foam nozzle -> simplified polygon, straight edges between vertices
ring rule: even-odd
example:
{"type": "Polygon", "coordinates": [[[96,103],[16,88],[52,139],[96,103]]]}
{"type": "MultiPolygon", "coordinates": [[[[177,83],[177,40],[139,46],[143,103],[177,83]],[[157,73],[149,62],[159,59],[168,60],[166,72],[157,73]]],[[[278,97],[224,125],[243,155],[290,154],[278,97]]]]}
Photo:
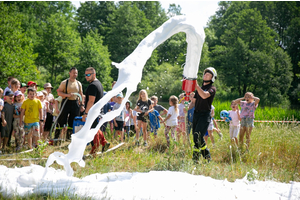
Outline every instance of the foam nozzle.
{"type": "Polygon", "coordinates": [[[190,79],[184,78],[182,82],[182,90],[185,91],[185,100],[188,101],[189,101],[189,99],[190,93],[194,91],[196,87],[196,79],[190,79]]]}

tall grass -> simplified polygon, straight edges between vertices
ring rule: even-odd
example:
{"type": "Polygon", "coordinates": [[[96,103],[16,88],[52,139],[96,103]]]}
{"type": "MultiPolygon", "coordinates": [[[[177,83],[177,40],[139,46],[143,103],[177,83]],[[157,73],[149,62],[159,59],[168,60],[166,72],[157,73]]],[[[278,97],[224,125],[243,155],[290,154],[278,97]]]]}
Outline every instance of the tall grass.
{"type": "MultiPolygon", "coordinates": [[[[259,105],[255,112],[255,120],[273,120],[278,121],[276,120],[296,121],[300,121],[300,114],[299,110],[295,109],[291,109],[278,107],[271,107],[265,106],[263,107],[259,105]]],[[[231,101],[223,101],[215,100],[213,101],[213,105],[215,108],[215,119],[221,119],[220,116],[220,112],[223,110],[231,110],[230,103],[231,105],[231,101]]],[[[158,102],[163,106],[168,109],[169,107],[168,103],[166,102],[158,102]]]]}

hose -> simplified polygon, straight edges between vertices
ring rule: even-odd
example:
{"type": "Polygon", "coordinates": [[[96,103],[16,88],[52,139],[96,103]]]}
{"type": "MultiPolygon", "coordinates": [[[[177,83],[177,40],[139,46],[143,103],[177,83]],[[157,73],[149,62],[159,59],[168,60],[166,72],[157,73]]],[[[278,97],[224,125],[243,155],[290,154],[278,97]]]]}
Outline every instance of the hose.
{"type": "MultiPolygon", "coordinates": [[[[51,127],[50,132],[50,139],[52,139],[52,136],[51,138],[53,129],[55,127],[58,119],[61,114],[61,112],[59,112],[59,113],[51,127]]],[[[65,105],[68,100],[68,98],[66,98],[66,99],[61,107],[60,111],[61,110],[62,111],[65,105]]],[[[80,102],[82,102],[82,98],[80,94],[78,93],[73,93],[73,94],[78,96],[80,100],[80,102]]]]}

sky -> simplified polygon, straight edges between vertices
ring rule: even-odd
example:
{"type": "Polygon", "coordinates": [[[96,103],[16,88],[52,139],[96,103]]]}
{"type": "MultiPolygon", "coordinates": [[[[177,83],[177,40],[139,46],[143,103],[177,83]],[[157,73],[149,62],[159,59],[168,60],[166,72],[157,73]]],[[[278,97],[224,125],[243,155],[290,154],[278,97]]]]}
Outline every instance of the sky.
{"type": "MultiPolygon", "coordinates": [[[[50,167],[47,174],[44,179],[41,179],[45,169],[44,167],[37,165],[32,165],[20,168],[10,168],[0,165],[0,192],[4,198],[16,195],[24,197],[28,194],[50,194],[52,197],[58,194],[67,193],[68,196],[77,195],[77,198],[108,199],[116,200],[121,199],[168,199],[177,200],[182,199],[197,200],[201,199],[218,200],[216,199],[225,200],[251,200],[255,199],[260,200],[300,200],[300,182],[281,183],[269,180],[265,181],[260,181],[253,179],[247,179],[247,175],[242,179],[238,179],[234,182],[229,182],[226,180],[218,180],[200,175],[189,174],[184,172],[158,171],[152,171],[144,173],[134,172],[114,172],[102,174],[92,174],[82,178],[68,177],[64,171],[55,169],[50,167]]],[[[252,169],[250,177],[255,177],[260,175],[256,171],[252,169]]]]}
{"type": "MultiPolygon", "coordinates": [[[[196,20],[204,26],[205,26],[208,21],[209,17],[215,14],[215,12],[218,8],[218,1],[194,1],[190,0],[182,1],[171,1],[165,0],[167,1],[160,1],[162,5],[166,12],[169,8],[169,4],[174,3],[181,6],[182,10],[181,11],[182,14],[194,16],[195,20],[196,20]]],[[[72,1],[72,2],[77,8],[80,6],[80,2],[85,2],[83,1],[72,1]]]]}

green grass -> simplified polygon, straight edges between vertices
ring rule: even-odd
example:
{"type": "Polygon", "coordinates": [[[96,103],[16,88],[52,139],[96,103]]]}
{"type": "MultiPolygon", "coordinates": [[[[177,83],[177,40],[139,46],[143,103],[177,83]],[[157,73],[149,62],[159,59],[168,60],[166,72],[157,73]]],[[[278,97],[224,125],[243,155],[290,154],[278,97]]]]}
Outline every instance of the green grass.
{"type": "MultiPolygon", "coordinates": [[[[292,121],[300,121],[300,114],[299,109],[293,109],[277,107],[269,107],[267,106],[263,107],[259,105],[255,112],[255,120],[273,120],[277,121],[278,120],[283,121],[281,120],[292,121]]],[[[223,101],[215,100],[213,101],[213,105],[215,108],[215,119],[221,119],[220,116],[220,112],[223,110],[231,110],[230,103],[231,105],[231,101],[223,101]]],[[[170,107],[168,103],[169,102],[160,102],[158,103],[162,105],[167,109],[170,107]]]]}
{"type": "MultiPolygon", "coordinates": [[[[166,171],[164,170],[186,172],[191,174],[209,176],[215,179],[226,180],[233,182],[237,179],[242,179],[246,174],[254,169],[258,172],[256,179],[264,181],[270,180],[288,183],[292,181],[300,182],[300,129],[299,124],[275,124],[255,123],[255,127],[252,132],[249,152],[241,148],[239,152],[235,147],[230,148],[229,129],[228,125],[223,122],[218,122],[224,136],[222,141],[216,133],[215,136],[216,147],[213,149],[209,138],[208,145],[212,156],[212,160],[208,165],[201,159],[200,165],[195,165],[192,161],[192,151],[191,146],[182,143],[182,140],[177,144],[171,143],[171,147],[167,150],[166,140],[163,134],[164,126],[159,130],[157,139],[151,137],[148,147],[135,147],[133,137],[124,145],[116,150],[95,158],[86,159],[86,165],[83,169],[76,163],[71,164],[74,170],[74,176],[81,178],[96,173],[121,172],[135,172],[166,171]]],[[[69,143],[64,143],[62,147],[52,146],[46,146],[45,150],[44,157],[55,151],[68,152],[67,145],[69,143]]],[[[21,167],[30,165],[29,161],[21,161],[9,162],[0,160],[0,164],[10,167],[21,167]]],[[[25,199],[57,199],[53,196],[49,195],[45,196],[35,195],[31,195],[25,199]]],[[[37,157],[41,152],[33,152],[26,155],[13,156],[14,158],[37,157]]],[[[30,162],[38,165],[45,166],[46,160],[32,161],[30,162]]],[[[113,147],[119,143],[115,140],[109,139],[113,147]]],[[[50,166],[60,170],[64,168],[57,164],[50,166]]],[[[90,147],[87,147],[85,154],[89,153],[90,147]]],[[[62,195],[58,199],[69,199],[62,195]]],[[[23,199],[18,196],[11,199],[23,199]]],[[[76,197],[71,198],[76,200],[76,197]]]]}

